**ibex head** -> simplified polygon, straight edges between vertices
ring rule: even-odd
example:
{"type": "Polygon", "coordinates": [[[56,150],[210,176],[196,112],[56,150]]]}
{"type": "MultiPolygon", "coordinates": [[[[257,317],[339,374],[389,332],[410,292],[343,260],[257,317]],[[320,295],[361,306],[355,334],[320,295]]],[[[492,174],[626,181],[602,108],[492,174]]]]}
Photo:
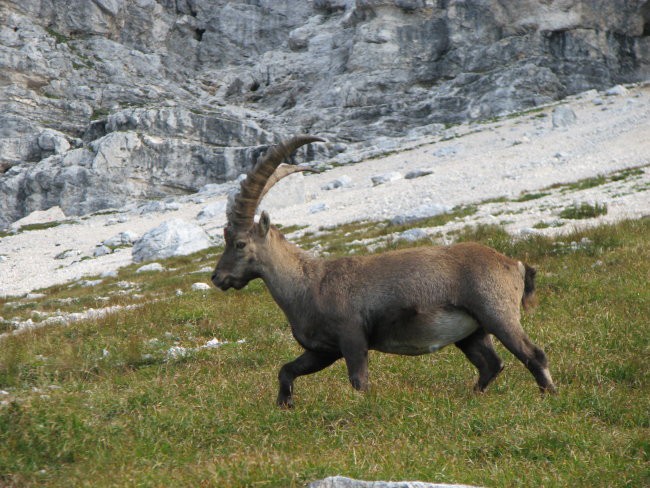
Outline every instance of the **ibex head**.
{"type": "Polygon", "coordinates": [[[255,166],[241,183],[240,190],[229,202],[227,210],[227,224],[224,230],[225,250],[215,269],[212,278],[213,284],[223,290],[231,288],[241,289],[250,281],[261,276],[261,270],[268,234],[271,227],[269,215],[263,211],[258,223],[253,220],[259,203],[272,186],[281,179],[295,172],[310,170],[310,168],[279,164],[300,146],[314,142],[326,142],[322,138],[306,135],[300,135],[270,147],[264,156],[260,157],[255,166]]]}

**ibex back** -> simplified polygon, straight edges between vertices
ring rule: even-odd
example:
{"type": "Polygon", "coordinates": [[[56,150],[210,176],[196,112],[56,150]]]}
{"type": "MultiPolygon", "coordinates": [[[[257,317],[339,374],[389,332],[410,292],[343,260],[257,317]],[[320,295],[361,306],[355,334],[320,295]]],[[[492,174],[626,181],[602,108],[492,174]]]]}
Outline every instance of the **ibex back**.
{"type": "Polygon", "coordinates": [[[388,252],[376,255],[326,260],[314,257],[286,240],[277,228],[271,225],[268,214],[263,211],[257,224],[254,217],[258,204],[271,186],[281,178],[304,168],[279,164],[301,145],[324,140],[310,136],[297,136],[268,150],[241,184],[241,189],[228,207],[228,223],[224,231],[226,246],[212,277],[213,284],[225,291],[230,288],[240,289],[255,278],[261,278],[286,315],[295,338],[306,352],[280,369],[277,404],[286,408],[293,405],[293,383],[295,378],[322,370],[340,358],[344,358],[352,386],[360,391],[368,388],[368,350],[407,355],[417,355],[434,352],[449,344],[455,344],[480,372],[474,390],[482,392],[501,371],[504,365],[492,346],[492,334],[530,370],[542,391],[555,391],[544,352],[529,340],[520,324],[520,305],[526,307],[533,299],[535,270],[476,242],[439,247],[424,247],[388,252]]]}

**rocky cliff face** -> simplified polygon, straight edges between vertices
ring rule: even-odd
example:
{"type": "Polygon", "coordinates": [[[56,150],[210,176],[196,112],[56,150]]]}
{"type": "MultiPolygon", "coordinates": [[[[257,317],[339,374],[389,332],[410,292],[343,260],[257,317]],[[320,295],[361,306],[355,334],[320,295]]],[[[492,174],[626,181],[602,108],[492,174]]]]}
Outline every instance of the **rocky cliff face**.
{"type": "MultiPolygon", "coordinates": [[[[650,77],[650,3],[645,0],[233,0],[2,0],[0,10],[0,227],[34,210],[60,205],[67,214],[78,214],[124,203],[128,198],[145,198],[195,190],[206,183],[226,181],[246,169],[262,147],[291,132],[315,132],[338,142],[371,141],[375,138],[425,134],[444,124],[489,117],[546,103],[580,91],[650,77]]],[[[300,158],[329,157],[344,148],[333,145],[318,154],[301,154],[300,158]]]]}

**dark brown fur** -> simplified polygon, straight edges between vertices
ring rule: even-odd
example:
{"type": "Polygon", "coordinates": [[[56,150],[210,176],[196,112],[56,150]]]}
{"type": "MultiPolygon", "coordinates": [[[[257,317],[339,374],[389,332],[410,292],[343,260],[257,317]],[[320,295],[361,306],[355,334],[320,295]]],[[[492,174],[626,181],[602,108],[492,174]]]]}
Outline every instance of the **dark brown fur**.
{"type": "Polygon", "coordinates": [[[441,247],[421,247],[368,256],[325,260],[314,258],[286,240],[274,226],[268,226],[268,216],[263,214],[261,221],[243,236],[231,236],[213,275],[215,285],[225,290],[231,287],[240,288],[253,278],[262,278],[289,321],[293,335],[305,350],[304,354],[281,369],[278,405],[291,407],[294,378],[316,372],[340,358],[345,358],[351,383],[356,389],[365,390],[368,384],[367,356],[370,349],[401,354],[413,355],[431,352],[454,342],[480,372],[475,391],[483,391],[504,367],[492,346],[491,335],[496,336],[532,373],[543,391],[555,390],[548,368],[545,353],[528,339],[520,324],[520,305],[528,303],[534,292],[531,268],[479,244],[467,243],[441,247]],[[246,243],[238,249],[237,241],[246,243]]]}
{"type": "Polygon", "coordinates": [[[522,305],[524,310],[528,311],[535,307],[538,303],[536,293],[535,295],[536,287],[535,280],[537,271],[536,269],[524,263],[525,270],[524,283],[524,294],[522,298],[522,305]]]}

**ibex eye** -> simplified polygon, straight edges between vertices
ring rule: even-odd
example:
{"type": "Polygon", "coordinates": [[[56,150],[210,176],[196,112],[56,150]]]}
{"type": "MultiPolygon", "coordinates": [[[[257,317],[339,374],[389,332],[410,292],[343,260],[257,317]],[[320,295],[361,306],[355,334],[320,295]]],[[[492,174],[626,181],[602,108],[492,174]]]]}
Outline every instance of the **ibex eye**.
{"type": "Polygon", "coordinates": [[[246,244],[246,242],[244,241],[240,241],[236,243],[236,247],[237,249],[241,249],[245,248],[246,244]]]}

